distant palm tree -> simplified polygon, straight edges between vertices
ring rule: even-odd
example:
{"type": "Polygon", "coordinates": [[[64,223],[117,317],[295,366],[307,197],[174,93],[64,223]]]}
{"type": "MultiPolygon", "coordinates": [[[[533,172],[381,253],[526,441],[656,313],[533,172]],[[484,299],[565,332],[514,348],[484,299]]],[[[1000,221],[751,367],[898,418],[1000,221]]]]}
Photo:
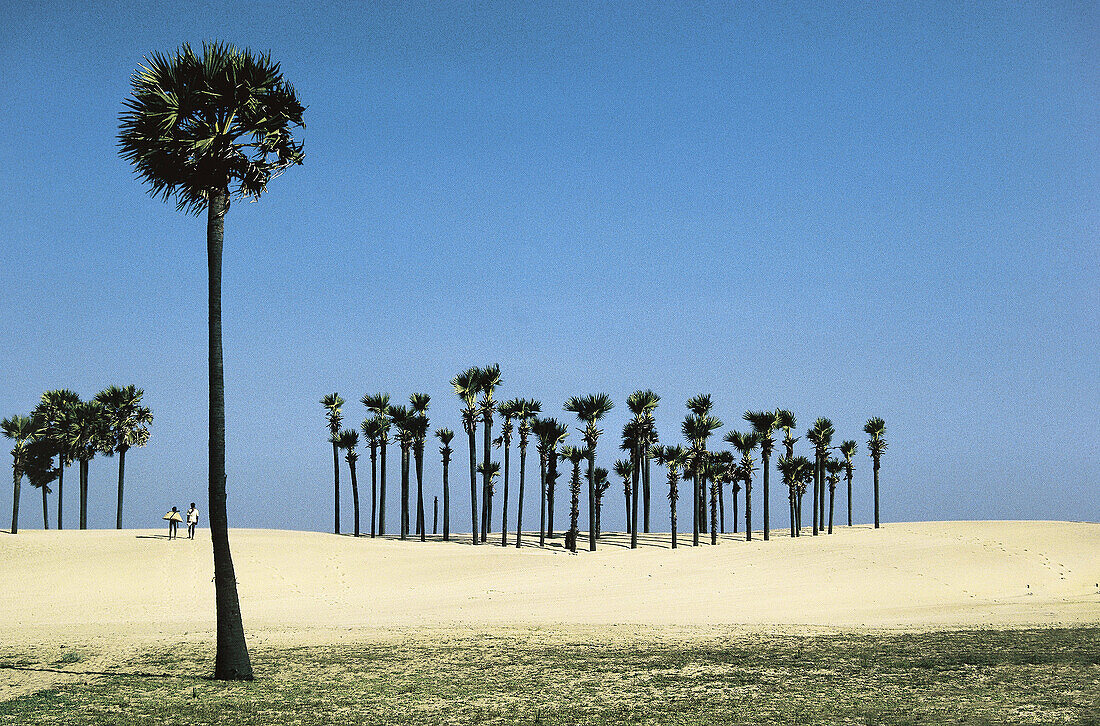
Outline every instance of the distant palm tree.
{"type": "Polygon", "coordinates": [[[544,428],[543,432],[547,437],[547,465],[545,491],[546,524],[545,533],[546,538],[553,538],[555,534],[554,520],[555,504],[555,489],[558,476],[558,462],[560,454],[558,449],[564,442],[568,436],[568,427],[552,418],[539,419],[544,428]]]}
{"type": "MultiPolygon", "coordinates": [[[[390,397],[388,393],[367,394],[360,400],[369,411],[374,414],[374,422],[371,426],[372,432],[376,433],[378,445],[380,450],[377,519],[377,535],[385,535],[387,464],[387,454],[391,424],[390,413],[390,397]]],[[[367,426],[364,421],[364,432],[367,426]]]]}
{"type": "Polygon", "coordinates": [[[824,526],[823,497],[824,488],[823,465],[831,440],[833,429],[831,422],[826,418],[818,418],[807,433],[807,439],[813,444],[815,449],[812,509],[813,519],[813,535],[817,536],[824,526]]]}
{"type": "Polygon", "coordinates": [[[581,397],[571,397],[564,403],[564,409],[575,414],[584,425],[583,434],[585,445],[585,451],[588,458],[589,520],[589,551],[596,551],[596,522],[595,467],[596,445],[602,431],[596,427],[596,422],[602,419],[614,406],[612,399],[605,392],[581,397]]]}
{"type": "Polygon", "coordinates": [[[714,453],[708,453],[703,469],[704,475],[702,480],[710,482],[710,523],[711,545],[718,545],[719,524],[718,511],[720,490],[724,480],[725,471],[714,453]]]}
{"type": "Polygon", "coordinates": [[[879,478],[880,460],[888,445],[884,437],[885,429],[884,419],[877,417],[871,417],[864,426],[864,431],[870,438],[868,439],[869,455],[873,460],[874,510],[874,528],[880,528],[879,503],[879,478]]]}
{"type": "Polygon", "coordinates": [[[360,537],[360,510],[357,480],[356,463],[358,459],[357,447],[359,442],[359,435],[357,431],[349,429],[344,429],[337,435],[337,443],[340,449],[345,451],[345,459],[349,466],[352,489],[354,525],[353,533],[355,537],[360,537]]]}
{"type": "Polygon", "coordinates": [[[671,544],[673,549],[677,548],[677,509],[679,473],[683,467],[686,454],[685,450],[679,446],[664,446],[655,448],[658,463],[666,467],[669,491],[668,496],[670,511],[671,544]]]}
{"type": "Polygon", "coordinates": [[[844,464],[838,460],[830,457],[825,462],[824,466],[827,474],[826,478],[828,482],[829,488],[828,524],[827,533],[832,535],[833,526],[835,491],[836,487],[839,482],[841,473],[844,469],[844,464]]]}
{"type": "Polygon", "coordinates": [[[627,399],[628,408],[634,416],[637,428],[637,438],[639,447],[637,464],[641,483],[642,517],[642,532],[650,533],[650,461],[653,448],[658,444],[654,413],[660,401],[660,396],[650,390],[641,390],[633,393],[627,399]]]}
{"type": "Polygon", "coordinates": [[[501,546],[507,546],[509,486],[510,472],[510,451],[512,435],[514,430],[513,420],[519,413],[520,399],[514,398],[499,404],[498,411],[504,419],[501,426],[501,435],[495,442],[499,447],[503,448],[504,460],[502,512],[501,529],[501,546]]]}
{"type": "Polygon", "coordinates": [[[527,449],[534,419],[537,414],[541,412],[541,403],[536,400],[520,399],[520,404],[516,413],[516,417],[519,421],[520,479],[520,486],[517,507],[516,542],[516,548],[521,547],[522,531],[522,518],[525,493],[525,478],[527,449]]]}
{"type": "Polygon", "coordinates": [[[848,526],[852,526],[852,481],[854,464],[853,459],[857,451],[857,443],[853,440],[846,440],[840,445],[839,450],[844,459],[844,466],[847,482],[847,520],[848,526]]]}
{"type": "Polygon", "coordinates": [[[561,451],[562,457],[568,459],[573,465],[572,477],[570,483],[570,528],[566,534],[565,541],[565,548],[572,552],[577,552],[577,540],[579,536],[579,500],[581,483],[580,478],[580,463],[587,458],[588,452],[582,448],[570,446],[564,446],[561,451]]]}
{"type": "Polygon", "coordinates": [[[773,433],[776,427],[777,418],[775,411],[747,411],[743,417],[751,426],[760,439],[762,480],[763,484],[763,538],[766,542],[770,537],[770,506],[769,489],[770,459],[775,443],[773,433]]]}
{"type": "Polygon", "coordinates": [[[43,517],[43,528],[48,530],[48,502],[47,495],[52,491],[48,485],[59,476],[59,467],[53,467],[53,460],[56,450],[56,444],[49,438],[48,427],[43,426],[43,433],[28,445],[26,451],[26,463],[24,471],[30,484],[39,490],[41,494],[43,517]]]}
{"type": "Polygon", "coordinates": [[[803,498],[807,491],[808,487],[812,482],[814,474],[814,465],[808,458],[801,456],[795,458],[798,464],[797,497],[797,503],[796,516],[800,530],[802,526],[801,514],[803,498]]]}
{"type": "Polygon", "coordinates": [[[641,427],[638,415],[634,415],[623,427],[620,449],[628,453],[631,470],[631,498],[627,505],[627,530],[630,534],[630,547],[633,549],[638,547],[639,517],[639,503],[641,492],[641,442],[641,427]]]}
{"type": "Polygon", "coordinates": [[[595,467],[595,487],[596,513],[595,519],[597,539],[602,532],[601,525],[602,502],[603,497],[610,485],[609,476],[609,471],[605,468],[595,467]]]}
{"type": "Polygon", "coordinates": [[[63,445],[72,452],[74,457],[79,463],[79,529],[87,529],[87,514],[89,479],[89,464],[96,454],[102,452],[106,444],[105,422],[102,413],[102,406],[94,400],[80,403],[73,407],[71,415],[66,422],[66,428],[62,433],[63,445]]]}
{"type": "MultiPolygon", "coordinates": [[[[699,394],[689,399],[686,403],[687,408],[692,414],[703,417],[709,416],[713,406],[710,394],[699,394]]],[[[701,477],[698,488],[696,506],[698,510],[699,527],[702,533],[706,533],[706,507],[705,503],[706,483],[705,477],[701,477]]],[[[706,456],[700,456],[699,464],[705,468],[706,456]]],[[[706,452],[706,442],[705,439],[702,443],[702,452],[706,452]]]]}
{"type": "Polygon", "coordinates": [[[207,212],[209,339],[209,520],[213,549],[217,617],[217,647],[214,678],[220,680],[251,680],[253,676],[244,635],[229,544],[225,488],[225,420],[221,312],[221,280],[224,221],[232,197],[258,199],[272,179],[304,159],[303,147],[293,139],[292,129],[303,126],[304,107],[269,56],[211,42],[198,54],[185,44],[175,55],[150,54],[139,71],[132,75],[132,91],[120,120],[119,146],[121,156],[132,163],[154,197],[176,198],[178,209],[192,213],[207,212]]]}
{"type": "Polygon", "coordinates": [[[378,497],[377,457],[379,445],[382,437],[383,429],[382,421],[376,416],[371,416],[363,420],[360,428],[370,448],[371,472],[371,505],[370,534],[371,538],[376,537],[378,497]]]}
{"type": "Polygon", "coordinates": [[[65,447],[63,434],[67,419],[71,416],[73,407],[80,402],[79,395],[71,390],[63,389],[44,392],[31,417],[36,415],[43,420],[45,427],[45,437],[52,442],[58,460],[57,493],[58,497],[57,512],[57,530],[63,529],[63,476],[65,468],[74,461],[72,452],[65,447]]]}
{"type": "Polygon", "coordinates": [[[334,509],[335,515],[334,534],[340,534],[340,488],[339,465],[339,449],[338,440],[342,422],[341,408],[346,401],[336,393],[324,395],[320,402],[326,411],[327,423],[329,434],[329,440],[332,446],[334,471],[335,504],[334,509]]]}
{"type": "Polygon", "coordinates": [[[746,541],[752,541],[751,501],[752,475],[754,469],[754,461],[751,453],[760,442],[761,436],[755,432],[744,433],[735,431],[728,433],[724,440],[731,444],[742,455],[738,467],[741,478],[744,483],[745,501],[746,541]]]}
{"type": "Polygon", "coordinates": [[[798,484],[800,475],[798,469],[799,463],[795,457],[783,455],[777,462],[777,467],[781,474],[784,485],[788,488],[788,496],[791,526],[790,533],[791,538],[798,536],[798,526],[796,514],[798,484]]]}
{"type": "Polygon", "coordinates": [[[399,532],[399,538],[403,540],[407,539],[409,531],[410,460],[411,450],[415,435],[414,415],[404,406],[390,406],[390,418],[396,431],[396,437],[400,450],[400,468],[401,474],[399,532]]]}
{"type": "Polygon", "coordinates": [[[682,424],[682,432],[690,447],[692,467],[690,467],[693,478],[693,546],[699,546],[699,533],[705,530],[702,521],[705,517],[705,510],[700,508],[705,480],[707,441],[712,434],[722,426],[722,422],[708,413],[697,413],[696,411],[709,411],[709,396],[698,396],[688,401],[691,412],[682,424]]]}
{"type": "Polygon", "coordinates": [[[502,383],[500,367],[496,364],[480,369],[479,384],[479,392],[481,396],[479,403],[479,411],[483,424],[483,497],[482,528],[481,541],[486,541],[491,527],[492,507],[492,493],[493,489],[490,485],[489,468],[491,452],[493,414],[496,407],[496,402],[493,397],[495,389],[502,383]]]}
{"type": "Polygon", "coordinates": [[[116,529],[122,529],[122,515],[124,484],[125,460],[127,451],[133,447],[144,447],[148,441],[150,433],[147,426],[153,422],[153,415],[149,408],[140,404],[144,391],[132,385],[121,387],[112,385],[97,394],[95,400],[100,403],[105,420],[107,441],[105,448],[119,456],[116,520],[116,529]]]}
{"type": "Polygon", "coordinates": [[[477,472],[481,474],[488,487],[485,493],[488,502],[492,497],[495,492],[495,484],[500,472],[500,464],[491,460],[490,462],[477,465],[477,472]]]}
{"type": "Polygon", "coordinates": [[[622,478],[625,501],[625,533],[632,534],[631,509],[631,479],[634,469],[634,465],[632,460],[629,459],[625,460],[616,460],[614,467],[615,474],[622,478]]]}
{"type": "Polygon", "coordinates": [[[462,414],[463,426],[467,434],[469,442],[469,466],[471,486],[471,500],[472,540],[476,546],[480,540],[478,525],[478,506],[476,476],[476,438],[477,416],[476,398],[480,390],[482,373],[479,368],[472,367],[454,377],[451,382],[453,388],[456,394],[464,403],[462,414]]]}
{"type": "Polygon", "coordinates": [[[12,459],[14,490],[13,497],[13,510],[11,530],[12,534],[18,534],[18,522],[21,482],[28,466],[28,448],[45,433],[45,422],[41,419],[20,415],[15,415],[0,422],[0,429],[4,437],[13,441],[13,447],[11,451],[12,459]]]}
{"type": "Polygon", "coordinates": [[[413,431],[413,447],[417,485],[417,503],[416,530],[422,541],[426,541],[425,512],[423,490],[423,463],[424,449],[429,429],[429,420],[427,414],[430,397],[427,393],[413,393],[410,397],[410,406],[414,419],[412,423],[413,431]]]}
{"type": "Polygon", "coordinates": [[[449,506],[450,502],[449,491],[449,465],[453,450],[450,445],[455,433],[447,428],[437,429],[435,435],[441,441],[440,453],[442,457],[442,476],[444,509],[443,514],[443,541],[449,541],[449,506]]]}

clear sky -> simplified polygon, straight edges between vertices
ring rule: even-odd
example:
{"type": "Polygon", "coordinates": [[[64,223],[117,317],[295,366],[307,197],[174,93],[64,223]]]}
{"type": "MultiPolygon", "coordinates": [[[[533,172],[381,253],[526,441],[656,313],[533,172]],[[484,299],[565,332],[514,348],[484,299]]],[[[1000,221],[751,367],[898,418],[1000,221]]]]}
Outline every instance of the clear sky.
{"type": "MultiPolygon", "coordinates": [[[[271,52],[307,106],[306,163],[279,178],[259,204],[237,203],[227,217],[224,297],[230,521],[234,525],[328,530],[332,519],[331,452],[318,399],[334,389],[348,399],[347,421],[359,424],[364,392],[430,393],[432,425],[462,430],[449,378],[467,366],[500,362],[505,380],[498,397],[534,397],[557,416],[567,395],[605,391],[617,401],[598,448],[601,465],[613,464],[629,392],[649,387],[664,396],[656,418],[664,442],[676,441],[688,396],[709,391],[728,431],[748,408],[787,407],[797,414],[801,435],[817,416],[831,416],[839,439],[858,439],[856,517],[871,519],[870,466],[860,426],[872,414],[885,417],[890,445],[883,464],[884,520],[995,518],[1098,519],[1100,486],[1100,11],[1096,3],[765,4],[729,3],[295,3],[18,3],[4,0],[0,48],[0,216],[3,232],[0,261],[0,415],[27,412],[46,388],[70,387],[88,397],[110,383],[142,386],[156,418],[150,445],[127,456],[127,526],[158,526],[166,508],[206,501],[206,268],[204,222],[149,197],[116,150],[117,118],[142,55],[215,38],[271,52]]],[[[91,526],[113,526],[115,460],[91,463],[91,526]]],[[[453,521],[468,522],[459,433],[453,521]]],[[[603,521],[622,528],[621,488],[612,486],[603,521]]],[[[40,525],[37,495],[24,487],[22,526],[40,525]]],[[[439,463],[428,456],[429,495],[439,493],[439,463]]],[[[75,471],[68,480],[66,507],[76,525],[75,471]]],[[[537,489],[530,486],[526,521],[537,520],[537,489]]],[[[777,492],[773,521],[785,526],[785,501],[777,492]]],[[[10,511],[11,487],[0,487],[0,512],[10,511]]],[[[344,469],[345,527],[350,530],[350,494],[344,469]]]]}

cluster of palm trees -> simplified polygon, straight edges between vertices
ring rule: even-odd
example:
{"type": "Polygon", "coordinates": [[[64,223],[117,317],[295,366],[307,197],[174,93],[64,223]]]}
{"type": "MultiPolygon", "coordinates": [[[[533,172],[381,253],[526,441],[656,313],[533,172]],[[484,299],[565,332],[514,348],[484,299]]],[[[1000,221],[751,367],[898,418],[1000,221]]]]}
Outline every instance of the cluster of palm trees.
{"type": "MultiPolygon", "coordinates": [[[[811,493],[811,534],[832,534],[834,526],[835,491],[843,476],[847,482],[847,525],[852,526],[852,482],[857,443],[852,439],[833,446],[834,428],[829,418],[818,418],[805,436],[813,448],[812,457],[796,454],[796,416],[787,410],[745,412],[746,431],[730,431],[722,438],[733,450],[710,450],[709,441],[724,425],[713,413],[711,395],[703,394],[690,398],[681,428],[683,443],[662,446],[656,432],[655,413],[661,398],[651,390],[633,392],[626,401],[631,417],[622,430],[620,449],[627,455],[614,463],[613,472],[622,479],[630,547],[637,548],[639,532],[651,532],[652,462],[666,469],[672,548],[679,546],[677,506],[681,481],[691,480],[692,546],[708,534],[713,545],[726,528],[725,490],[732,492],[733,532],[738,532],[738,494],[745,492],[745,539],[753,539],[752,500],[754,473],[762,472],[763,540],[771,539],[770,503],[771,461],[779,431],[785,451],[776,464],[787,492],[792,537],[801,536],[804,495],[811,493]]],[[[578,418],[579,444],[568,445],[569,426],[543,414],[540,401],[518,398],[498,402],[495,395],[502,382],[499,365],[466,369],[450,381],[461,404],[461,421],[468,440],[472,544],[486,543],[499,515],[501,546],[509,546],[513,437],[518,433],[519,487],[515,508],[514,546],[522,547],[528,446],[533,434],[539,459],[540,505],[539,546],[557,535],[554,521],[559,464],[570,464],[568,529],[563,532],[565,548],[575,552],[579,543],[582,487],[587,486],[587,549],[595,551],[602,530],[601,511],[611,472],[596,465],[597,444],[603,432],[597,425],[615,405],[606,393],[568,398],[562,409],[578,418]],[[494,507],[498,479],[503,487],[499,513],[494,507]],[[503,466],[492,458],[492,448],[503,450],[503,466]],[[499,436],[493,437],[494,418],[500,417],[499,436]],[[482,427],[480,459],[478,449],[478,426],[482,427]]],[[[369,536],[385,535],[387,453],[392,433],[401,451],[400,540],[413,535],[425,541],[423,458],[429,427],[428,394],[413,393],[407,406],[391,404],[388,393],[369,394],[360,399],[368,412],[358,431],[342,427],[344,399],[334,392],[322,398],[333,455],[335,498],[335,533],[340,534],[340,451],[344,451],[351,478],[355,536],[360,536],[360,510],[356,464],[361,440],[371,448],[371,507],[369,536]],[[416,493],[412,502],[410,462],[415,465],[416,493]]],[[[887,446],[883,419],[875,417],[864,425],[874,476],[874,525],[879,528],[879,464],[887,446]]],[[[454,431],[443,427],[435,431],[442,460],[443,540],[450,540],[450,469],[454,431]]]]}
{"type": "Polygon", "coordinates": [[[65,389],[46,391],[30,415],[15,415],[0,422],[3,435],[12,441],[14,491],[11,533],[17,534],[21,484],[23,477],[41,492],[44,529],[49,529],[47,494],[52,493],[51,484],[57,482],[57,529],[63,529],[63,486],[65,469],[71,464],[79,462],[79,529],[86,529],[90,463],[96,455],[118,456],[116,527],[122,529],[122,519],[126,454],[131,448],[145,446],[149,439],[153,413],[142,404],[143,390],[131,385],[121,387],[112,385],[99,392],[91,400],[82,400],[76,392],[65,389]]]}

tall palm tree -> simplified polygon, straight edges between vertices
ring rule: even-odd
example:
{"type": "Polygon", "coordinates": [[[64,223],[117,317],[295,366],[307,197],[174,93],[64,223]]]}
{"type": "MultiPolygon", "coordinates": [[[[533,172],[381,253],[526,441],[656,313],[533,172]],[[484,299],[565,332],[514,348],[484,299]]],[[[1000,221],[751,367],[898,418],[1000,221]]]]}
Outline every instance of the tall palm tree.
{"type": "Polygon", "coordinates": [[[383,427],[380,418],[376,416],[368,416],[362,423],[360,428],[370,448],[371,472],[371,496],[370,537],[376,537],[376,531],[378,498],[377,455],[383,427]]]}
{"type": "Polygon", "coordinates": [[[104,451],[106,438],[105,425],[101,405],[95,401],[80,402],[72,409],[72,413],[66,422],[66,428],[63,433],[64,446],[73,453],[74,459],[79,462],[79,529],[87,529],[87,515],[89,480],[89,464],[96,454],[104,451]]]}
{"type": "Polygon", "coordinates": [[[655,452],[658,463],[666,467],[669,491],[668,496],[670,511],[671,545],[673,549],[677,548],[677,510],[679,474],[684,464],[686,453],[682,446],[664,446],[655,448],[655,452]]]}
{"type": "Polygon", "coordinates": [[[580,476],[580,463],[587,458],[588,452],[582,448],[571,446],[566,446],[561,449],[561,456],[571,462],[573,466],[572,476],[570,482],[570,529],[566,532],[565,547],[572,552],[577,552],[577,540],[579,536],[579,516],[580,476]]]}
{"type": "Polygon", "coordinates": [[[400,540],[406,540],[409,532],[410,464],[411,451],[416,432],[415,415],[406,406],[391,406],[390,417],[396,432],[396,437],[400,450],[400,469],[401,473],[399,535],[400,540]]]}
{"type": "Polygon", "coordinates": [[[834,430],[830,420],[826,418],[818,418],[807,434],[807,439],[814,445],[815,453],[814,467],[813,514],[813,535],[817,535],[824,527],[824,462],[827,456],[834,430]]]}
{"type": "Polygon", "coordinates": [[[695,413],[696,409],[709,411],[709,396],[699,396],[689,400],[689,409],[693,409],[682,424],[682,432],[689,445],[691,464],[690,468],[693,479],[693,546],[699,546],[699,533],[705,530],[702,521],[705,517],[705,510],[700,509],[703,488],[705,487],[707,441],[712,434],[722,426],[722,422],[708,413],[695,413]],[[706,408],[701,403],[707,403],[706,408]]]}
{"type": "Polygon", "coordinates": [[[750,424],[760,440],[763,493],[763,539],[766,541],[770,539],[770,502],[769,489],[770,459],[775,443],[773,433],[776,427],[777,419],[775,411],[748,411],[743,415],[744,420],[750,424]]]}
{"type": "Polygon", "coordinates": [[[480,369],[479,386],[480,399],[478,403],[483,426],[483,495],[482,528],[481,541],[486,541],[491,527],[492,507],[492,493],[493,489],[490,485],[489,474],[489,466],[491,450],[493,414],[497,404],[493,397],[495,390],[502,382],[499,364],[494,364],[480,369]]]}
{"type": "MultiPolygon", "coordinates": [[[[713,405],[710,394],[699,394],[689,399],[686,403],[687,408],[692,414],[705,417],[710,415],[713,405]]],[[[705,533],[707,528],[705,495],[707,490],[705,476],[700,478],[700,484],[698,488],[696,506],[698,510],[699,523],[701,532],[705,533]]],[[[705,470],[706,457],[702,456],[698,458],[700,464],[705,470]]],[[[704,440],[701,451],[706,453],[706,444],[704,440]]]]}
{"type": "MultiPolygon", "coordinates": [[[[377,518],[377,535],[385,535],[386,506],[387,454],[391,424],[390,415],[390,397],[388,393],[365,394],[361,402],[374,416],[374,422],[371,426],[372,432],[375,432],[380,452],[379,463],[377,518]]],[[[364,432],[367,426],[364,421],[364,432]]],[[[372,451],[372,467],[373,465],[373,449],[372,451]]]]}
{"type": "Polygon", "coordinates": [[[631,479],[634,469],[633,460],[627,459],[625,460],[617,460],[614,465],[614,472],[622,478],[625,501],[625,532],[632,535],[631,508],[631,479]]]}
{"type": "Polygon", "coordinates": [[[356,463],[358,459],[357,447],[359,442],[359,435],[357,431],[350,429],[344,429],[337,435],[337,442],[340,449],[345,451],[345,458],[349,467],[352,487],[354,524],[353,533],[355,537],[360,537],[360,508],[357,481],[356,463]]]}
{"type": "Polygon", "coordinates": [[[596,528],[595,461],[597,440],[602,433],[596,426],[596,422],[602,419],[614,406],[612,399],[605,392],[581,397],[571,397],[564,403],[564,409],[575,414],[584,425],[583,433],[588,461],[589,518],[589,550],[595,552],[597,535],[596,528]]]}
{"type": "Polygon", "coordinates": [[[455,433],[446,427],[435,431],[435,436],[439,438],[441,445],[439,450],[442,458],[442,477],[444,509],[443,514],[443,541],[449,541],[449,506],[450,502],[449,491],[449,465],[453,450],[450,445],[455,433]]]}
{"type": "Polygon", "coordinates": [[[518,413],[521,399],[515,398],[499,404],[498,411],[504,419],[501,426],[501,436],[494,442],[504,450],[503,487],[501,534],[501,546],[507,546],[509,482],[510,464],[510,449],[512,436],[514,429],[513,420],[518,413]]]}
{"type": "Polygon", "coordinates": [[[473,542],[476,546],[480,540],[478,525],[478,506],[476,476],[476,438],[477,416],[476,399],[481,387],[482,372],[478,367],[472,367],[455,376],[451,382],[454,391],[463,403],[462,417],[463,425],[469,439],[469,465],[471,488],[471,510],[472,530],[471,534],[473,542]]]}
{"type": "Polygon", "coordinates": [[[637,548],[638,544],[639,516],[639,505],[641,486],[640,464],[641,458],[640,445],[641,447],[640,423],[636,414],[623,427],[620,449],[628,453],[631,470],[631,498],[627,506],[627,517],[628,525],[627,529],[631,536],[630,543],[632,549],[637,548]]]}
{"type": "Polygon", "coordinates": [[[119,455],[116,519],[116,529],[122,529],[122,515],[124,484],[125,460],[127,451],[133,447],[144,447],[148,441],[150,433],[148,427],[153,421],[152,410],[140,404],[144,391],[132,385],[121,387],[112,385],[97,394],[95,400],[100,403],[105,419],[107,441],[106,448],[119,455]]]}
{"type": "Polygon", "coordinates": [[[339,464],[339,438],[342,422],[342,414],[341,409],[345,401],[337,392],[324,395],[320,402],[326,411],[327,425],[329,432],[329,440],[332,446],[334,471],[334,510],[335,514],[334,533],[338,535],[341,533],[340,526],[340,487],[339,464]]]}
{"type": "Polygon", "coordinates": [[[520,485],[517,508],[516,548],[521,547],[522,531],[522,518],[524,499],[526,460],[526,454],[530,435],[532,431],[532,424],[537,414],[541,412],[541,403],[536,400],[521,399],[516,415],[519,422],[520,478],[520,485]]]}
{"type": "Polygon", "coordinates": [[[869,455],[873,460],[874,511],[874,528],[880,528],[879,503],[879,478],[880,460],[888,445],[884,437],[885,431],[885,424],[883,419],[878,417],[872,417],[866,423],[863,430],[869,437],[868,441],[869,455]]]}
{"type": "Polygon", "coordinates": [[[631,394],[626,401],[637,428],[639,477],[641,484],[642,516],[642,530],[646,533],[650,532],[650,461],[653,448],[658,444],[655,423],[654,413],[660,401],[660,396],[650,390],[640,390],[631,394]]]}
{"type": "Polygon", "coordinates": [[[14,491],[13,496],[13,510],[11,530],[12,534],[18,534],[18,519],[20,498],[21,482],[28,464],[28,448],[45,433],[45,422],[40,419],[21,415],[15,415],[0,422],[0,430],[4,437],[13,441],[13,447],[11,451],[12,459],[14,491]]]}
{"type": "Polygon", "coordinates": [[[840,475],[844,468],[844,464],[835,458],[829,457],[824,464],[829,491],[828,522],[827,533],[832,535],[833,529],[834,505],[836,487],[840,480],[840,475]]]}
{"type": "Polygon", "coordinates": [[[609,472],[606,468],[600,467],[595,467],[595,492],[596,508],[595,524],[598,539],[601,533],[601,525],[602,501],[603,497],[610,485],[609,472]]]}
{"type": "Polygon", "coordinates": [[[175,55],[151,54],[132,78],[132,94],[125,102],[126,110],[120,118],[120,154],[133,164],[154,197],[175,198],[179,210],[194,213],[207,212],[209,339],[209,518],[215,566],[214,577],[218,618],[215,678],[219,680],[252,679],[229,544],[225,492],[225,420],[221,314],[221,276],[224,221],[231,197],[259,199],[271,179],[304,159],[303,147],[293,139],[292,128],[303,126],[304,107],[269,56],[218,43],[205,44],[200,55],[185,44],[175,55]]]}
{"type": "Polygon", "coordinates": [[[761,436],[754,431],[747,433],[732,431],[725,437],[725,441],[731,444],[742,455],[738,467],[741,478],[744,483],[745,499],[746,540],[751,542],[752,536],[751,503],[752,473],[755,470],[752,452],[760,442],[761,436]]]}
{"type": "Polygon", "coordinates": [[[410,406],[414,419],[412,423],[413,433],[413,449],[417,482],[417,501],[416,530],[422,541],[426,541],[425,512],[423,490],[423,463],[424,449],[429,430],[429,420],[427,413],[430,397],[427,393],[413,393],[410,397],[410,406]]]}
{"type": "Polygon", "coordinates": [[[67,419],[71,414],[72,408],[80,401],[79,394],[67,389],[46,391],[42,396],[32,415],[36,415],[42,419],[45,425],[45,437],[53,443],[58,461],[57,492],[58,497],[57,512],[57,530],[63,529],[63,477],[65,468],[73,461],[72,452],[65,447],[62,433],[65,428],[67,419]]]}
{"type": "Polygon", "coordinates": [[[838,449],[844,458],[843,464],[847,482],[847,523],[849,527],[852,526],[852,481],[854,465],[853,458],[857,451],[857,443],[853,440],[844,440],[838,449]]]}
{"type": "Polygon", "coordinates": [[[552,418],[546,418],[538,420],[543,432],[535,431],[542,443],[544,435],[547,454],[547,459],[545,491],[545,505],[546,515],[545,538],[554,538],[555,534],[554,522],[556,481],[559,475],[558,468],[558,463],[560,455],[559,448],[564,442],[568,436],[568,427],[552,418]]]}

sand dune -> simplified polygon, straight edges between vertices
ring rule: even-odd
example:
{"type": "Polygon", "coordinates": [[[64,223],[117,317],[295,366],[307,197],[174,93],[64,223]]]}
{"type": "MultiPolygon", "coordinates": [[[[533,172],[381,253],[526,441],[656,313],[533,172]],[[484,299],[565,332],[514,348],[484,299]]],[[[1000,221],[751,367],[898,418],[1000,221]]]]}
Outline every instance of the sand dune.
{"type": "MultiPolygon", "coordinates": [[[[832,536],[789,538],[777,532],[768,543],[725,536],[718,547],[668,549],[668,535],[646,535],[642,548],[630,551],[622,534],[608,536],[597,553],[568,554],[557,541],[551,549],[500,547],[470,545],[466,536],[449,543],[360,538],[309,532],[234,530],[231,535],[246,625],[253,631],[338,628],[405,628],[588,625],[712,627],[737,625],[788,628],[885,628],[1006,627],[1100,622],[1100,524],[1056,522],[934,522],[840,529],[832,536]]],[[[44,637],[60,628],[96,633],[175,633],[212,630],[213,594],[211,555],[206,531],[195,541],[166,541],[160,531],[31,531],[0,537],[0,634],[9,640],[44,637]]]]}

